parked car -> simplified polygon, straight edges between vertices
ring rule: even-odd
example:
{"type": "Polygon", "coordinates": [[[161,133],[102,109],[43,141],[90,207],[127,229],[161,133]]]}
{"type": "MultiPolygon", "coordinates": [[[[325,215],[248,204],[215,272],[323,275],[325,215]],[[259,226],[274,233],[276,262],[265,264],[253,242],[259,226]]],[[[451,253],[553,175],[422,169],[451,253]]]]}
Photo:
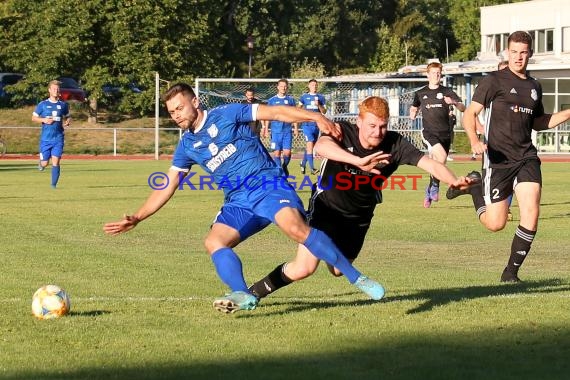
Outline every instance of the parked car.
{"type": "Polygon", "coordinates": [[[5,100],[7,101],[9,98],[9,94],[6,92],[4,87],[8,85],[12,85],[17,83],[19,81],[24,78],[24,74],[14,73],[0,73],[0,99],[5,100]]]}
{"type": "Polygon", "coordinates": [[[61,77],[57,79],[61,82],[60,87],[60,99],[66,101],[72,101],[83,102],[87,101],[87,95],[86,93],[76,80],[70,77],[61,77]]]}

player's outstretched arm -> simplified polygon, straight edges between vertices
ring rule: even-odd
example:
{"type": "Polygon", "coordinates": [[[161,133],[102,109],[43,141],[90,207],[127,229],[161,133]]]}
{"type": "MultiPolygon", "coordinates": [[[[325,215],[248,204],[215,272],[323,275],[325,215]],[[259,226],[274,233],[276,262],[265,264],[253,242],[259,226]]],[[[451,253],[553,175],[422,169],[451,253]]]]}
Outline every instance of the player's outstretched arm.
{"type": "Polygon", "coordinates": [[[168,183],[164,189],[157,189],[152,192],[143,205],[134,215],[124,215],[123,219],[113,222],[106,223],[103,228],[105,233],[112,235],[115,235],[127,232],[134,228],[139,222],[149,217],[155,213],[168,202],[177,189],[180,182],[181,172],[170,169],[167,175],[168,183]]]}
{"type": "Polygon", "coordinates": [[[464,177],[457,177],[448,167],[437,161],[430,158],[426,155],[421,158],[417,165],[417,167],[429,173],[441,181],[445,182],[451,187],[456,188],[463,189],[469,186],[472,181],[470,178],[464,177]]]}
{"type": "Polygon", "coordinates": [[[476,133],[478,118],[479,113],[483,110],[483,105],[477,102],[472,101],[463,114],[463,126],[471,145],[472,153],[481,154],[485,152],[487,148],[485,144],[480,141],[476,133]]]}
{"type": "Polygon", "coordinates": [[[260,104],[258,107],[256,119],[259,120],[275,120],[290,123],[295,123],[311,121],[316,122],[319,129],[322,133],[326,133],[336,138],[340,138],[341,134],[340,129],[337,125],[323,115],[317,112],[308,111],[300,108],[285,106],[269,106],[260,104]]]}
{"type": "Polygon", "coordinates": [[[380,151],[364,157],[357,156],[340,146],[332,137],[324,135],[317,140],[315,147],[321,156],[332,160],[349,164],[359,168],[359,169],[376,174],[380,174],[379,170],[375,168],[378,164],[388,165],[391,155],[380,151]]]}

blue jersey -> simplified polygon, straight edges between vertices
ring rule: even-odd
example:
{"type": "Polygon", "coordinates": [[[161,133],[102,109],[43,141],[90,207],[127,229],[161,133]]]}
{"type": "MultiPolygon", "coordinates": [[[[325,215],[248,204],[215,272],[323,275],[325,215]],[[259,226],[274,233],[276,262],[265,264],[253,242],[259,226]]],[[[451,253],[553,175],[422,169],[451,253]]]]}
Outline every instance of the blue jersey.
{"type": "Polygon", "coordinates": [[[63,119],[70,116],[69,107],[66,102],[59,100],[56,102],[55,103],[48,99],[42,101],[38,104],[33,112],[33,115],[42,118],[51,118],[55,121],[51,124],[42,123],[41,141],[50,141],[63,140],[64,136],[63,119]]]}
{"type": "MultiPolygon", "coordinates": [[[[323,106],[326,104],[324,96],[321,94],[313,94],[305,93],[300,97],[299,101],[299,105],[303,106],[303,108],[309,111],[320,112],[318,105],[319,104],[323,106]],[[318,99],[318,103],[316,102],[318,99]]],[[[316,127],[317,126],[315,122],[304,122],[301,126],[312,126],[316,127]]]]}
{"type": "Polygon", "coordinates": [[[259,139],[253,132],[249,126],[249,122],[256,120],[258,104],[227,104],[204,112],[204,117],[201,124],[193,131],[188,131],[184,133],[174,153],[172,165],[173,170],[188,171],[196,163],[212,176],[219,189],[223,189],[227,197],[236,195],[242,192],[250,192],[255,189],[265,187],[265,183],[273,181],[279,181],[284,174],[281,168],[277,166],[259,139]]]}
{"type": "MultiPolygon", "coordinates": [[[[267,105],[273,106],[275,105],[292,106],[294,107],[296,103],[293,97],[288,95],[281,97],[275,95],[267,101],[267,105]]],[[[293,124],[279,121],[270,121],[270,128],[272,133],[281,133],[290,132],[293,124]]]]}

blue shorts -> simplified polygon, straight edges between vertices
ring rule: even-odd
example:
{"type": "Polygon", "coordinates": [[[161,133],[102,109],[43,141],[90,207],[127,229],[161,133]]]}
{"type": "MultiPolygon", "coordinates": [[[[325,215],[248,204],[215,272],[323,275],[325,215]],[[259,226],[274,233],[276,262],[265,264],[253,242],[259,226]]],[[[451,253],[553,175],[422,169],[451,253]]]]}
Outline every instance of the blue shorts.
{"type": "Polygon", "coordinates": [[[64,141],[62,140],[57,140],[53,141],[40,141],[39,151],[40,155],[40,161],[48,161],[52,156],[56,157],[61,158],[63,153],[64,141]]]}
{"type": "Polygon", "coordinates": [[[284,207],[291,207],[297,209],[304,218],[305,214],[304,208],[301,200],[293,188],[285,182],[285,185],[280,185],[275,188],[260,189],[251,191],[242,191],[238,194],[232,195],[228,201],[224,204],[214,220],[214,223],[221,223],[230,226],[239,232],[240,240],[243,241],[249,237],[262,230],[267,226],[272,223],[276,224],[274,215],[284,207]]]}
{"type": "Polygon", "coordinates": [[[291,150],[292,146],[292,131],[281,133],[271,133],[271,144],[270,149],[276,151],[287,150],[291,150]]]}
{"type": "Polygon", "coordinates": [[[314,142],[318,139],[320,131],[316,125],[307,125],[303,124],[302,130],[305,137],[305,141],[308,142],[314,142]]]}

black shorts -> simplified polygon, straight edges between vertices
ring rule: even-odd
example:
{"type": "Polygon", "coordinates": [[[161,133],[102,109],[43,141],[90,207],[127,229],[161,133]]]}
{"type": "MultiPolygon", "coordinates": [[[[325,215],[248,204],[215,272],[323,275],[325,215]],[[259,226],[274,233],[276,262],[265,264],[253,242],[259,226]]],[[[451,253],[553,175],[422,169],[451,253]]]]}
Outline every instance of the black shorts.
{"type": "Polygon", "coordinates": [[[483,194],[486,204],[495,203],[499,202],[507,198],[512,194],[517,183],[524,182],[533,182],[542,185],[541,162],[537,157],[536,159],[526,159],[514,166],[505,168],[483,168],[482,175],[483,194]]]}
{"type": "Polygon", "coordinates": [[[443,133],[438,135],[433,133],[427,132],[424,130],[422,130],[422,138],[424,143],[427,147],[430,152],[432,147],[440,143],[448,155],[450,149],[451,143],[451,135],[448,133],[443,133]]]}
{"type": "Polygon", "coordinates": [[[340,250],[347,259],[352,260],[357,258],[363,245],[365,237],[369,228],[372,217],[360,219],[348,218],[342,214],[331,210],[326,207],[318,199],[312,202],[307,214],[307,218],[310,226],[318,229],[326,233],[340,250]]]}

